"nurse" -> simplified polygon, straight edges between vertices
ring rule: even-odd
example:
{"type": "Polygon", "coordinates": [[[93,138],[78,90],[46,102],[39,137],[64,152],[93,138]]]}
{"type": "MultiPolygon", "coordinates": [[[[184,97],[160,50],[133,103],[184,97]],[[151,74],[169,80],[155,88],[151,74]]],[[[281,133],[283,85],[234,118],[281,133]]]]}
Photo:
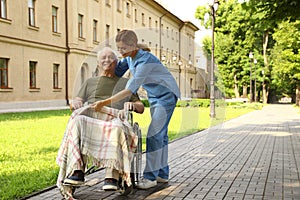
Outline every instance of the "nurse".
{"type": "Polygon", "coordinates": [[[137,92],[141,85],[147,92],[148,99],[150,106],[151,122],[148,128],[146,143],[146,165],[143,174],[143,179],[137,184],[137,188],[146,189],[156,186],[158,182],[168,182],[169,177],[168,154],[168,126],[177,101],[180,96],[180,92],[177,84],[174,78],[165,66],[161,63],[159,59],[148,51],[139,48],[137,34],[131,30],[121,30],[116,37],[116,45],[123,58],[119,61],[115,71],[116,76],[121,76],[129,69],[133,77],[129,80],[125,89],[107,99],[95,102],[91,107],[98,111],[104,106],[121,100],[122,99],[137,93],[137,92]]]}

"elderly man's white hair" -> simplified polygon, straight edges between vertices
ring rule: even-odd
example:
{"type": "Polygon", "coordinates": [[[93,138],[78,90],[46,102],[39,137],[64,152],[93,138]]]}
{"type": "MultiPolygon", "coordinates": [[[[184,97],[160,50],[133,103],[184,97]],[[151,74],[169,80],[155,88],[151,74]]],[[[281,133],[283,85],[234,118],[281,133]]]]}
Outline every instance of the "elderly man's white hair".
{"type": "Polygon", "coordinates": [[[105,47],[101,49],[97,54],[97,59],[99,60],[100,57],[103,53],[108,51],[113,53],[114,59],[117,60],[118,58],[117,54],[114,50],[109,47],[105,47]]]}
{"type": "Polygon", "coordinates": [[[102,70],[102,67],[99,66],[99,60],[101,55],[106,52],[112,52],[114,57],[114,60],[118,60],[118,57],[116,51],[115,51],[109,47],[105,47],[103,48],[99,51],[97,53],[97,64],[98,64],[94,72],[92,72],[92,77],[95,77],[99,75],[101,70],[102,70]]]}

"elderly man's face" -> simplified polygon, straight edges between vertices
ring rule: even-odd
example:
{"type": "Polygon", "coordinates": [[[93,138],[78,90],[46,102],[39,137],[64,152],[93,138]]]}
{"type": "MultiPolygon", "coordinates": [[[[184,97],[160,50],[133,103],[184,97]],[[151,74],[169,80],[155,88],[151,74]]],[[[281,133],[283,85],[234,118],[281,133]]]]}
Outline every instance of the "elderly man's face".
{"type": "Polygon", "coordinates": [[[109,51],[105,51],[99,55],[99,61],[98,59],[99,64],[102,68],[104,70],[114,70],[116,65],[117,59],[113,52],[109,51]]]}

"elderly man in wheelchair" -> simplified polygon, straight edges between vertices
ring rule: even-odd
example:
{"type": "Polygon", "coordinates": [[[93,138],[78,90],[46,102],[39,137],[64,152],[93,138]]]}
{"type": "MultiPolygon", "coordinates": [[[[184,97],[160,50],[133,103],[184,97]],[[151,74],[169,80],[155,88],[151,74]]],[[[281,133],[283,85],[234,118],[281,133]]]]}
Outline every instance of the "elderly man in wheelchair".
{"type": "Polygon", "coordinates": [[[139,113],[144,113],[144,106],[137,95],[133,95],[130,99],[110,105],[109,107],[105,107],[99,112],[95,112],[89,105],[98,100],[105,99],[125,88],[128,79],[122,78],[115,76],[115,68],[117,61],[117,57],[112,49],[105,46],[97,55],[98,66],[103,67],[100,76],[90,78],[84,82],[77,95],[70,106],[73,112],[69,119],[61,145],[56,160],[60,168],[57,184],[64,196],[68,192],[64,186],[68,185],[77,186],[84,184],[84,173],[87,165],[88,159],[91,159],[94,165],[100,168],[106,168],[103,190],[118,190],[118,183],[119,179],[124,180],[128,187],[131,185],[130,171],[132,155],[137,145],[137,136],[133,133],[131,125],[124,118],[124,111],[133,111],[139,113]],[[82,106],[86,103],[88,105],[82,106]]]}

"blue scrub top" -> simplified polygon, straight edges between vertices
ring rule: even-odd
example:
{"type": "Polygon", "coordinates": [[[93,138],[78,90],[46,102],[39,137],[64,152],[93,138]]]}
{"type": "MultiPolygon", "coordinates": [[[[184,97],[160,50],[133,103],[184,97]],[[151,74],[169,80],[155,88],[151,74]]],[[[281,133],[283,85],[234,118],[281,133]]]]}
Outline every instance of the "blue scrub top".
{"type": "Polygon", "coordinates": [[[147,92],[148,98],[150,104],[154,104],[158,103],[164,105],[175,101],[175,104],[180,95],[180,91],[177,84],[175,79],[165,66],[162,64],[158,58],[149,52],[139,49],[137,53],[134,58],[128,57],[124,58],[119,61],[117,66],[115,72],[117,76],[122,76],[129,69],[133,76],[128,82],[126,88],[130,90],[132,93],[136,93],[141,85],[147,92]]]}

